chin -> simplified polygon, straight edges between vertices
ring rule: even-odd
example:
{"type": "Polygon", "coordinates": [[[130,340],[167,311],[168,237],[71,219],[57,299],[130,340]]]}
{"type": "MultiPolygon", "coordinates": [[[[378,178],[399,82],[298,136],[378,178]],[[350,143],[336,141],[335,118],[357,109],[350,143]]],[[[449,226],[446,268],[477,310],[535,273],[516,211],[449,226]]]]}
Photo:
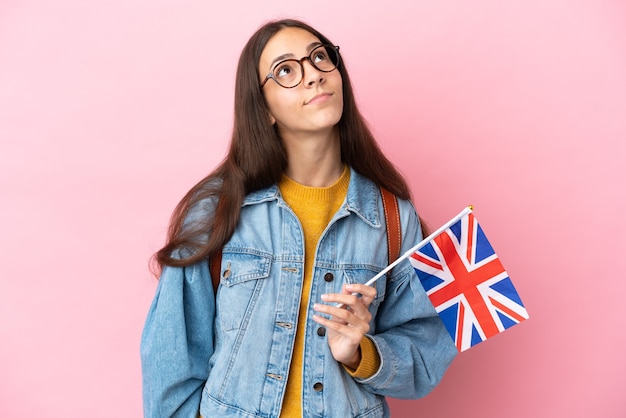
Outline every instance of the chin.
{"type": "Polygon", "coordinates": [[[316,124],[321,128],[333,127],[337,125],[341,119],[342,115],[342,111],[340,110],[334,112],[330,112],[324,115],[321,115],[316,124]]]}

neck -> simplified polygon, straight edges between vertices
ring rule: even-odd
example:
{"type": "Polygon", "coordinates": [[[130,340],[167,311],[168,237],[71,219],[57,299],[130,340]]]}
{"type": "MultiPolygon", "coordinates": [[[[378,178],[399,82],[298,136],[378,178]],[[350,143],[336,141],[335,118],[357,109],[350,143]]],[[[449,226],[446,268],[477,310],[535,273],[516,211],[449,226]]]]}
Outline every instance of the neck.
{"type": "Polygon", "coordinates": [[[303,137],[283,139],[287,155],[288,164],[285,173],[288,177],[300,184],[311,187],[326,187],[334,184],[341,175],[343,171],[343,164],[341,160],[341,154],[338,130],[336,129],[325,135],[311,135],[303,137]]]}

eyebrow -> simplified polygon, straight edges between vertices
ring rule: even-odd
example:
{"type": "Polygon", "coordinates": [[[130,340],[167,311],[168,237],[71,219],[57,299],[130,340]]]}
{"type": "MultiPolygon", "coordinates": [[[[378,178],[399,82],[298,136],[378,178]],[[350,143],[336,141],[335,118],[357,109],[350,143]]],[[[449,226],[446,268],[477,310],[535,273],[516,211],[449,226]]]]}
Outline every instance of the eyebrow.
{"type": "MultiPolygon", "coordinates": [[[[296,56],[292,53],[286,53],[288,54],[283,54],[277,57],[273,60],[272,61],[269,67],[271,69],[273,68],[275,64],[286,59],[293,58],[296,56]]],[[[307,52],[309,53],[314,49],[319,46],[323,44],[322,43],[318,41],[317,41],[310,43],[306,48],[307,52]]]]}

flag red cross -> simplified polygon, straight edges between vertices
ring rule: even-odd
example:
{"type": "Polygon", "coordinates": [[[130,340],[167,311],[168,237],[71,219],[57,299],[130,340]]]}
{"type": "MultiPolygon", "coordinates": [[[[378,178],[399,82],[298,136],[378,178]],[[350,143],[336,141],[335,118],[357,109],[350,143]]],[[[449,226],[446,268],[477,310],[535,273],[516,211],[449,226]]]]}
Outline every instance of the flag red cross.
{"type": "MultiPolygon", "coordinates": [[[[500,332],[477,286],[482,283],[506,271],[497,257],[472,270],[468,270],[457,251],[442,251],[445,261],[441,263],[447,265],[454,280],[429,295],[432,302],[435,307],[460,295],[464,295],[476,318],[480,323],[486,338],[490,338],[500,332]]],[[[440,249],[451,249],[455,248],[451,238],[447,233],[443,233],[433,239],[440,249]]],[[[411,256],[423,263],[428,264],[434,267],[433,263],[419,254],[415,253],[411,256]]],[[[471,266],[471,243],[469,244],[467,256],[471,266]]],[[[462,323],[458,329],[462,331],[462,323]]],[[[458,316],[463,319],[463,314],[458,316]]],[[[473,236],[470,231],[469,237],[473,236]]]]}

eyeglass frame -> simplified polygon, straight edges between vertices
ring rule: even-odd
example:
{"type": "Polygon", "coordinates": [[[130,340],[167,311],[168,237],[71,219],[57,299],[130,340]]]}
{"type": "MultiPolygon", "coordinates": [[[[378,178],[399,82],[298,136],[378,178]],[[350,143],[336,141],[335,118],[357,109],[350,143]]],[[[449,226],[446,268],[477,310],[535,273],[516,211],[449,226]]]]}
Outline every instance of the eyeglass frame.
{"type": "Polygon", "coordinates": [[[330,44],[320,44],[314,48],[308,55],[299,59],[291,58],[280,61],[274,65],[272,70],[268,73],[260,85],[261,90],[270,78],[273,80],[280,86],[287,89],[294,88],[301,84],[304,79],[304,68],[303,63],[306,59],[317,70],[326,73],[328,73],[338,69],[341,62],[341,56],[339,52],[339,46],[330,44]],[[301,77],[299,82],[293,86],[289,87],[283,86],[274,76],[274,70],[280,65],[288,61],[297,61],[301,68],[301,77]],[[334,50],[337,57],[337,61],[334,65],[333,69],[328,71],[320,69],[313,61],[311,57],[316,50],[322,47],[334,50]]]}

